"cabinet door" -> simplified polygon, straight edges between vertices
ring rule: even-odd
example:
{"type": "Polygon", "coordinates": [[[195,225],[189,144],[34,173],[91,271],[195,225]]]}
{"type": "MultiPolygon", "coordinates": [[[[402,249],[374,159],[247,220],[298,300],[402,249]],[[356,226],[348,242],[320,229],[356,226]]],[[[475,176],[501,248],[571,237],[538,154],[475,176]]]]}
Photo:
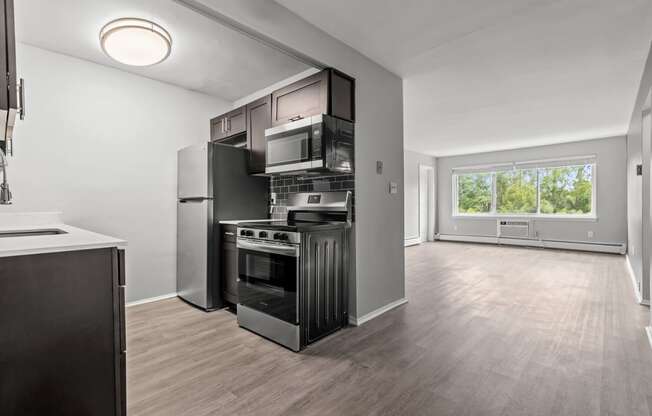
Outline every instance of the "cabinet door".
{"type": "Polygon", "coordinates": [[[235,243],[224,243],[222,247],[222,263],[223,291],[224,298],[231,303],[237,304],[238,300],[238,272],[237,268],[238,266],[237,247],[235,243]]]}
{"type": "Polygon", "coordinates": [[[250,151],[249,170],[250,173],[265,173],[265,157],[266,149],[265,134],[265,129],[271,127],[271,94],[247,105],[247,146],[250,151]]]}
{"type": "Polygon", "coordinates": [[[7,71],[9,98],[8,102],[9,108],[14,110],[18,108],[18,94],[17,85],[16,62],[16,43],[15,34],[14,11],[14,0],[5,0],[6,24],[6,45],[7,49],[6,53],[7,59],[7,71]]]}
{"type": "MultiPolygon", "coordinates": [[[[7,65],[7,17],[5,7],[4,8],[5,2],[0,2],[0,28],[0,74],[6,74],[9,69],[7,65]]],[[[9,97],[7,93],[8,89],[7,76],[0,76],[0,127],[3,133],[0,140],[4,140],[4,132],[6,125],[6,119],[9,106],[9,97]]]]}
{"type": "Polygon", "coordinates": [[[349,76],[336,70],[331,70],[330,73],[329,91],[330,105],[330,115],[350,121],[355,121],[355,80],[349,76]]]}
{"type": "Polygon", "coordinates": [[[214,118],[210,120],[210,129],[211,141],[219,141],[227,137],[226,122],[226,118],[222,116],[214,118]]]}
{"type": "Polygon", "coordinates": [[[87,250],[0,258],[0,317],[0,415],[75,415],[112,416],[121,415],[117,405],[116,356],[118,341],[115,337],[117,313],[114,300],[117,278],[114,274],[114,249],[87,250]]]}
{"type": "Polygon", "coordinates": [[[274,126],[283,124],[303,118],[325,113],[328,114],[328,69],[296,82],[276,91],[272,95],[272,125],[274,126]]]}
{"type": "Polygon", "coordinates": [[[246,122],[246,108],[247,107],[243,106],[226,114],[226,133],[227,137],[229,137],[240,134],[246,132],[247,123],[246,122]]]}

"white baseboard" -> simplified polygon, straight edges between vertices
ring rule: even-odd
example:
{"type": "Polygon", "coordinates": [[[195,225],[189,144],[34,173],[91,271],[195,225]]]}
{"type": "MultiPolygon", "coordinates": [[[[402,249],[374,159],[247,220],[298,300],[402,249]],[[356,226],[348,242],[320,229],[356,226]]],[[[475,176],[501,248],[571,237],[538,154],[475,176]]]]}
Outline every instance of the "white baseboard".
{"type": "Polygon", "coordinates": [[[648,339],[649,342],[652,349],[652,328],[651,326],[647,326],[645,329],[648,339]]]}
{"type": "Polygon", "coordinates": [[[503,238],[488,236],[475,236],[451,235],[439,234],[438,239],[442,241],[450,241],[509,245],[546,248],[585,251],[618,254],[626,254],[626,245],[622,244],[574,242],[570,241],[539,240],[527,239],[503,238]]]}
{"type": "Polygon", "coordinates": [[[405,244],[405,247],[417,245],[422,243],[422,240],[418,237],[414,238],[411,238],[405,239],[404,246],[405,244]]]}
{"type": "Polygon", "coordinates": [[[384,306],[373,311],[361,317],[357,317],[349,316],[349,323],[354,326],[359,326],[395,308],[405,304],[408,302],[407,298],[402,298],[384,306]]]}
{"type": "Polygon", "coordinates": [[[476,243],[498,244],[498,238],[494,237],[484,236],[472,236],[454,235],[438,234],[437,239],[441,241],[467,242],[476,243]]]}
{"type": "Polygon", "coordinates": [[[177,297],[177,293],[175,292],[159,296],[143,299],[127,303],[125,307],[128,307],[145,304],[172,298],[177,297]]]}
{"type": "Polygon", "coordinates": [[[627,270],[631,280],[635,298],[638,303],[649,306],[650,304],[649,300],[644,300],[639,290],[638,283],[635,274],[631,265],[630,257],[626,254],[626,262],[627,270]]]}

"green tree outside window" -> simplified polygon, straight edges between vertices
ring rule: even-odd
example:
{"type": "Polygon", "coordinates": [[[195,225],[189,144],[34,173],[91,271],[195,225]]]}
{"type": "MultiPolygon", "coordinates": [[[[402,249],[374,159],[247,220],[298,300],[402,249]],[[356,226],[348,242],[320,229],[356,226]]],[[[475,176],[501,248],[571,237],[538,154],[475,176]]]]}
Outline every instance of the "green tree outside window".
{"type": "Polygon", "coordinates": [[[555,215],[584,215],[592,213],[594,164],[525,169],[516,169],[505,171],[462,174],[455,175],[457,182],[457,213],[462,214],[532,214],[555,215]],[[496,194],[494,207],[494,188],[496,194]]]}

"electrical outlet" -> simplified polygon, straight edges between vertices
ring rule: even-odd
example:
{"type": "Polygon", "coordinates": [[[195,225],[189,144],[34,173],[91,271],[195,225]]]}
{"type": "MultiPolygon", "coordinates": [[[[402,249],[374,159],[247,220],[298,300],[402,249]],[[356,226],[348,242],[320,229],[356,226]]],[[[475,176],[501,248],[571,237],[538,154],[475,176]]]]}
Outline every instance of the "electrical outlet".
{"type": "Polygon", "coordinates": [[[588,233],[587,234],[589,239],[592,239],[594,236],[594,232],[592,231],[588,231],[588,233]]]}
{"type": "Polygon", "coordinates": [[[392,194],[397,194],[398,192],[398,184],[395,182],[390,182],[389,185],[389,193],[392,194]]]}
{"type": "Polygon", "coordinates": [[[277,194],[273,192],[270,195],[270,203],[271,205],[275,205],[277,200],[277,194]]]}

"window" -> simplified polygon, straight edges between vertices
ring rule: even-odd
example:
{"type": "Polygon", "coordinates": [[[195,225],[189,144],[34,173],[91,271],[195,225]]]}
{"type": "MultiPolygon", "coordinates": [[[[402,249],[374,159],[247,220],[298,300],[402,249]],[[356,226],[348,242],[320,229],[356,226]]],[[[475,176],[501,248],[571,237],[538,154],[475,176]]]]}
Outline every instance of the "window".
{"type": "Polygon", "coordinates": [[[458,176],[458,193],[459,197],[458,212],[467,214],[480,213],[487,213],[491,212],[492,202],[492,174],[466,174],[458,176]]]}
{"type": "Polygon", "coordinates": [[[532,214],[537,212],[537,190],[538,182],[536,169],[529,169],[527,170],[520,170],[502,171],[496,173],[496,212],[501,213],[532,214]]]}
{"type": "Polygon", "coordinates": [[[453,171],[454,215],[547,216],[577,216],[594,217],[595,162],[594,158],[584,158],[579,160],[512,163],[508,165],[501,165],[484,169],[461,169],[453,171]]]}
{"type": "Polygon", "coordinates": [[[541,184],[540,189],[541,194],[540,199],[540,212],[544,214],[590,214],[592,211],[593,165],[583,165],[581,166],[572,166],[540,169],[539,172],[541,184]]]}

